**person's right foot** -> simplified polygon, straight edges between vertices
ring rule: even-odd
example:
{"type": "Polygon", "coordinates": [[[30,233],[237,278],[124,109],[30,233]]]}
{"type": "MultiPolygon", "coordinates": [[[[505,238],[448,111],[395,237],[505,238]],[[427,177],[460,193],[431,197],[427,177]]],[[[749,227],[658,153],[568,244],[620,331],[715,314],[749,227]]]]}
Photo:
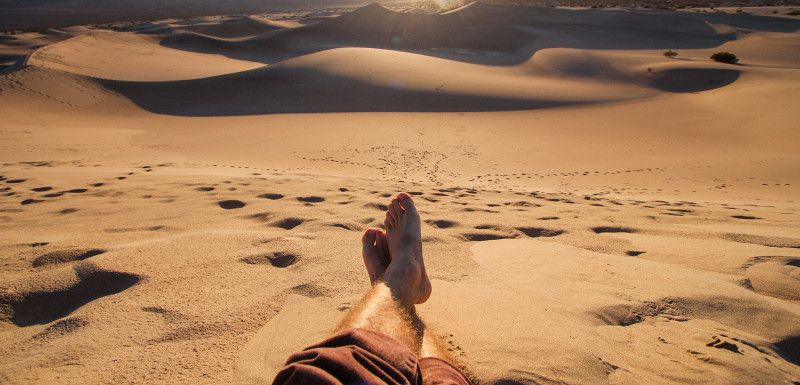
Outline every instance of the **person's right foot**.
{"type": "Polygon", "coordinates": [[[427,276],[423,260],[421,236],[421,221],[411,196],[406,193],[400,193],[391,202],[387,210],[385,222],[389,252],[391,261],[384,274],[384,280],[399,299],[410,304],[422,304],[430,297],[432,289],[431,284],[427,276]]]}

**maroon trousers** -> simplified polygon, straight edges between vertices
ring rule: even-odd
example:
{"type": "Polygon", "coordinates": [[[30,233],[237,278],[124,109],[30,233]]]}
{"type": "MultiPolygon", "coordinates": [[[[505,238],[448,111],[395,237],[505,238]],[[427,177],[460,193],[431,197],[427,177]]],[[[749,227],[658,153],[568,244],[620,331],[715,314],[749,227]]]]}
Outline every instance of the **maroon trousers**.
{"type": "Polygon", "coordinates": [[[407,347],[392,337],[368,329],[348,329],[302,351],[291,356],[273,381],[273,385],[293,385],[302,384],[345,385],[468,385],[468,380],[458,369],[441,359],[430,357],[420,359],[407,347]]]}

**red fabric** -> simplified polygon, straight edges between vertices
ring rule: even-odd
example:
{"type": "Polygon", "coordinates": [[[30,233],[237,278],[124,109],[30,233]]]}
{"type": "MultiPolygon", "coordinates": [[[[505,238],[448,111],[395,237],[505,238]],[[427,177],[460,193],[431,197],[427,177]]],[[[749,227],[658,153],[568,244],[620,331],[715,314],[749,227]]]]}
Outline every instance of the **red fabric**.
{"type": "Polygon", "coordinates": [[[453,366],[443,360],[431,357],[420,359],[408,348],[392,337],[368,329],[348,329],[302,351],[291,356],[273,381],[273,385],[287,385],[310,384],[335,385],[463,385],[469,384],[465,376],[453,366]]]}

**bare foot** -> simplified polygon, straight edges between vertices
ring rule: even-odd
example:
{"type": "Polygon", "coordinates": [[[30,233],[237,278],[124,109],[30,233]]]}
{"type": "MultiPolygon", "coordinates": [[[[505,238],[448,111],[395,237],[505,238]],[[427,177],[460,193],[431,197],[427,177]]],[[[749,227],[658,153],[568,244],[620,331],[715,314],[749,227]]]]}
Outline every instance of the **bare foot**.
{"type": "Polygon", "coordinates": [[[426,272],[423,259],[421,237],[421,221],[411,196],[406,193],[400,193],[391,202],[387,211],[384,223],[386,227],[388,248],[391,261],[384,275],[384,280],[400,300],[410,304],[422,304],[430,297],[432,288],[426,272]]]}
{"type": "Polygon", "coordinates": [[[370,280],[373,285],[383,277],[384,273],[390,262],[391,261],[386,238],[386,234],[383,230],[376,228],[371,228],[366,230],[362,238],[363,252],[362,251],[363,260],[367,270],[370,280]]]}

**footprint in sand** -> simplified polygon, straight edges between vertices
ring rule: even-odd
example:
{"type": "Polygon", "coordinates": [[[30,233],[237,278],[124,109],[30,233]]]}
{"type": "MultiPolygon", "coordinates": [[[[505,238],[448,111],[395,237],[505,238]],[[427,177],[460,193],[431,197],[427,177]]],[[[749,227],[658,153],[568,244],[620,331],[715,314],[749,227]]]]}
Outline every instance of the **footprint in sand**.
{"type": "Polygon", "coordinates": [[[762,218],[754,216],[746,215],[733,215],[735,216],[731,216],[736,219],[749,220],[755,220],[762,219],[762,218]]]}
{"type": "Polygon", "coordinates": [[[292,217],[288,217],[290,218],[285,218],[272,223],[272,226],[281,228],[286,230],[290,230],[298,226],[307,221],[308,220],[300,218],[292,217]]]}
{"type": "Polygon", "coordinates": [[[518,236],[514,234],[499,233],[485,232],[474,232],[470,233],[464,233],[460,235],[467,241],[474,241],[476,242],[493,240],[506,239],[516,238],[518,236]]]}
{"type": "Polygon", "coordinates": [[[324,202],[325,198],[317,196],[307,196],[305,197],[297,197],[296,199],[301,202],[310,203],[317,203],[324,202]]]}
{"type": "Polygon", "coordinates": [[[256,196],[259,198],[261,198],[273,200],[278,200],[284,198],[284,195],[276,193],[266,193],[256,196]]]}
{"type": "Polygon", "coordinates": [[[299,258],[299,256],[293,253],[283,252],[273,252],[268,254],[248,256],[240,259],[244,263],[257,265],[260,264],[269,264],[275,267],[284,268],[289,266],[297,262],[299,258]]]}
{"type": "Polygon", "coordinates": [[[88,189],[82,188],[75,188],[77,189],[73,189],[62,191],[62,193],[84,193],[88,191],[88,189]]]}
{"type": "Polygon", "coordinates": [[[458,222],[442,219],[438,219],[440,220],[426,220],[425,223],[437,228],[449,228],[453,227],[458,226],[458,222]]]}
{"type": "Polygon", "coordinates": [[[516,229],[524,234],[529,237],[535,238],[540,237],[554,237],[562,234],[566,231],[562,230],[536,227],[517,227],[516,229]]]}
{"type": "Polygon", "coordinates": [[[638,231],[630,227],[618,226],[597,226],[590,229],[597,234],[606,233],[634,233],[638,231]]]}
{"type": "Polygon", "coordinates": [[[119,293],[131,287],[140,281],[140,277],[133,274],[105,270],[89,265],[74,268],[77,279],[40,285],[43,289],[0,296],[0,319],[9,320],[17,326],[23,327],[40,324],[46,324],[66,316],[86,304],[102,297],[119,293]]]}
{"type": "Polygon", "coordinates": [[[232,209],[238,209],[246,206],[246,203],[243,202],[238,200],[225,200],[217,202],[219,203],[217,204],[222,208],[227,210],[232,209]]]}

